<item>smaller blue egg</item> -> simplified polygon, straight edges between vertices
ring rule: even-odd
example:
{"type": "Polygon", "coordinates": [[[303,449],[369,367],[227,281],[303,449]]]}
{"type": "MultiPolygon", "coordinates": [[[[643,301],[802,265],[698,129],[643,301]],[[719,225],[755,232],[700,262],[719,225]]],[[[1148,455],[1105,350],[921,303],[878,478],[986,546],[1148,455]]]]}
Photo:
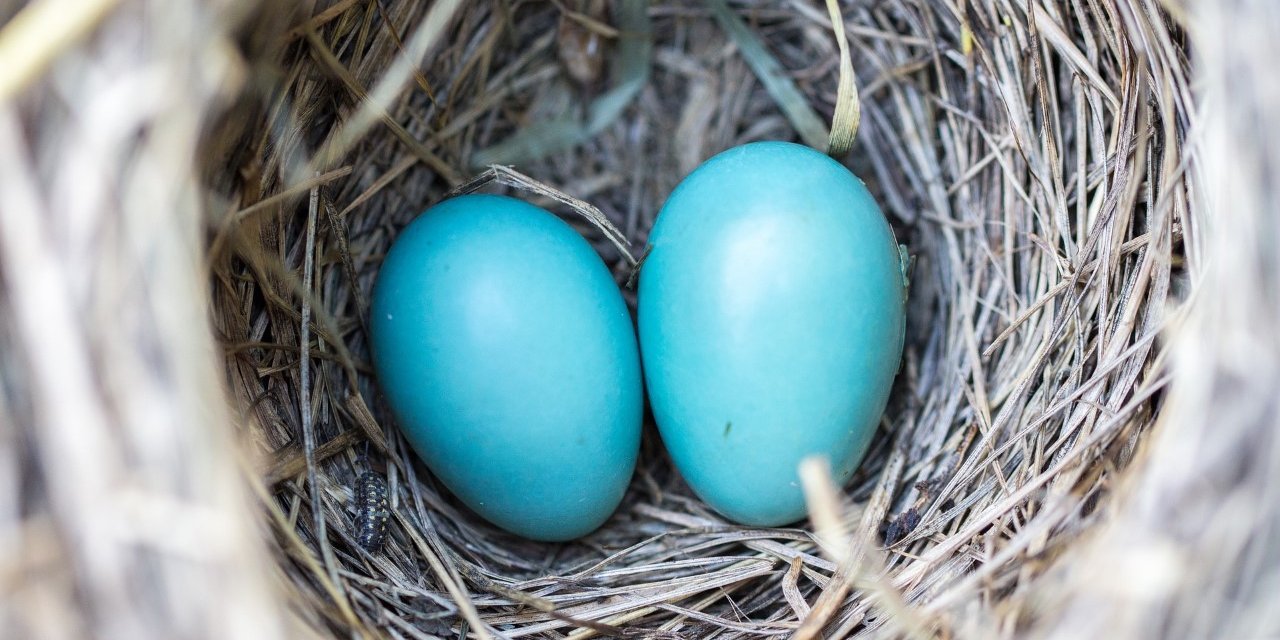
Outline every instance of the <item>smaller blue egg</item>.
{"type": "Polygon", "coordinates": [[[471,194],[441,202],[413,221],[397,238],[381,267],[371,303],[372,348],[378,381],[404,435],[427,466],[461,500],[484,518],[514,533],[537,540],[566,540],[585,535],[602,524],[619,504],[634,469],[641,431],[643,393],[636,336],[624,301],[604,262],[573,228],[549,212],[514,198],[471,194]]]}

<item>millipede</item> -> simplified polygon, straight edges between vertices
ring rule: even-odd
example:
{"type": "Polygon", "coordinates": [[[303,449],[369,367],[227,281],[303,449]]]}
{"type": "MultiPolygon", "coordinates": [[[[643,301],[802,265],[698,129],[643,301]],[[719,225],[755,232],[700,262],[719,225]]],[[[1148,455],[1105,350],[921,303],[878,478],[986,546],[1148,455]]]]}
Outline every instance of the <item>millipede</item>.
{"type": "Polygon", "coordinates": [[[359,478],[356,489],[356,518],[357,542],[363,548],[372,553],[379,551],[385,541],[387,525],[390,514],[387,497],[387,488],[383,479],[375,473],[366,470],[359,478]]]}

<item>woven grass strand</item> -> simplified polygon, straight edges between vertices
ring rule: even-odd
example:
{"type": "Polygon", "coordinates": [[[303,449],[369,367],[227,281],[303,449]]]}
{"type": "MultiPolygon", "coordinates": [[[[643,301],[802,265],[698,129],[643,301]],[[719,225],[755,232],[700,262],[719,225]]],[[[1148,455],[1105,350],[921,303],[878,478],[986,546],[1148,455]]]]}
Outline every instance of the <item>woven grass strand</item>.
{"type": "Polygon", "coordinates": [[[816,149],[824,149],[828,136],[827,128],[801,92],[787,75],[781,64],[756,35],[729,7],[725,0],[707,0],[713,15],[732,39],[747,63],[790,122],[804,143],[816,149]]]}
{"type": "Polygon", "coordinates": [[[93,30],[117,4],[120,0],[38,0],[25,5],[0,31],[0,56],[6,63],[0,73],[0,103],[6,102],[30,83],[38,79],[61,53],[93,30]]]}
{"type": "Polygon", "coordinates": [[[838,45],[839,59],[839,77],[835,102],[835,111],[832,117],[826,152],[834,158],[841,159],[849,152],[856,136],[861,117],[861,108],[858,94],[856,73],[850,58],[850,49],[841,11],[837,0],[826,0],[826,4],[838,45]]]}

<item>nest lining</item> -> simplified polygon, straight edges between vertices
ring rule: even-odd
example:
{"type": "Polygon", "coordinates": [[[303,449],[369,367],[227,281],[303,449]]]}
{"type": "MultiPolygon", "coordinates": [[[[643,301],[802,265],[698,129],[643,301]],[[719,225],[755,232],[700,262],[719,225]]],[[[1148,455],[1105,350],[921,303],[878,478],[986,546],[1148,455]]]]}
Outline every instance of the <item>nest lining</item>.
{"type": "MultiPolygon", "coordinates": [[[[210,137],[209,181],[232,213],[214,222],[212,311],[244,433],[264,459],[256,477],[277,545],[277,558],[301,618],[327,636],[374,633],[403,637],[583,637],[594,634],[700,638],[778,637],[826,626],[826,638],[891,633],[953,634],[1031,624],[1038,580],[1099,519],[1111,486],[1160,412],[1162,385],[1158,340],[1180,271],[1182,236],[1189,233],[1189,178],[1178,170],[1189,110],[1183,38],[1155,1],[1058,2],[1013,7],[995,1],[857,3],[844,8],[861,88],[864,121],[849,164],[865,180],[918,262],[914,271],[906,358],[882,429],[842,500],[837,539],[819,538],[811,528],[757,529],[731,526],[698,501],[678,477],[649,426],[633,484],[615,516],[598,533],[565,545],[532,543],[501,532],[460,507],[415,461],[381,403],[370,374],[362,314],[380,259],[399,228],[471,174],[475,155],[540,120],[605,94],[612,78],[573,79],[557,52],[568,6],[413,2],[321,2],[310,16],[259,15],[244,32],[250,89],[210,137]],[[440,13],[450,13],[425,62],[363,135],[347,138],[368,96],[396,59],[440,13]],[[352,490],[366,469],[387,477],[394,510],[385,547],[373,555],[358,550],[352,490]]],[[[795,132],[711,16],[699,6],[655,4],[652,8],[653,67],[647,83],[617,120],[581,144],[517,166],[535,179],[598,207],[640,248],[666,193],[698,162],[725,148],[755,139],[796,139],[795,132]]],[[[820,113],[830,116],[837,82],[835,45],[821,5],[766,3],[737,8],[820,113]]],[[[595,227],[575,222],[625,283],[630,265],[595,227]]]]}

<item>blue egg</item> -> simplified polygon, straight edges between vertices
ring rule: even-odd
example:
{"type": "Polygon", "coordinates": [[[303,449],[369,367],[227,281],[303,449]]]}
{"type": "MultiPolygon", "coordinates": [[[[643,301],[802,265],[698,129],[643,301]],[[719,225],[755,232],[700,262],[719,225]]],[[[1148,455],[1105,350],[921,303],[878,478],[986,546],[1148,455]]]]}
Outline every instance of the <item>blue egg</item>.
{"type": "Polygon", "coordinates": [[[862,182],[836,161],[805,146],[762,141],[733,148],[708,160],[678,185],[664,205],[650,235],[651,250],[643,266],[638,293],[639,336],[650,403],[664,443],[688,484],[706,503],[728,518],[747,525],[777,526],[795,522],[807,513],[796,467],[808,455],[826,456],[839,483],[849,479],[865,452],[885,408],[902,353],[906,289],[897,245],[889,225],[862,182]]]}
{"type": "Polygon", "coordinates": [[[429,209],[404,229],[386,256],[374,290],[370,312],[373,355],[379,385],[407,440],[434,474],[471,509],[498,526],[531,539],[552,541],[577,538],[600,526],[619,504],[633,471],[639,447],[643,407],[643,392],[635,332],[625,303],[604,262],[572,227],[547,211],[510,197],[470,195],[447,200],[429,209]]]}

